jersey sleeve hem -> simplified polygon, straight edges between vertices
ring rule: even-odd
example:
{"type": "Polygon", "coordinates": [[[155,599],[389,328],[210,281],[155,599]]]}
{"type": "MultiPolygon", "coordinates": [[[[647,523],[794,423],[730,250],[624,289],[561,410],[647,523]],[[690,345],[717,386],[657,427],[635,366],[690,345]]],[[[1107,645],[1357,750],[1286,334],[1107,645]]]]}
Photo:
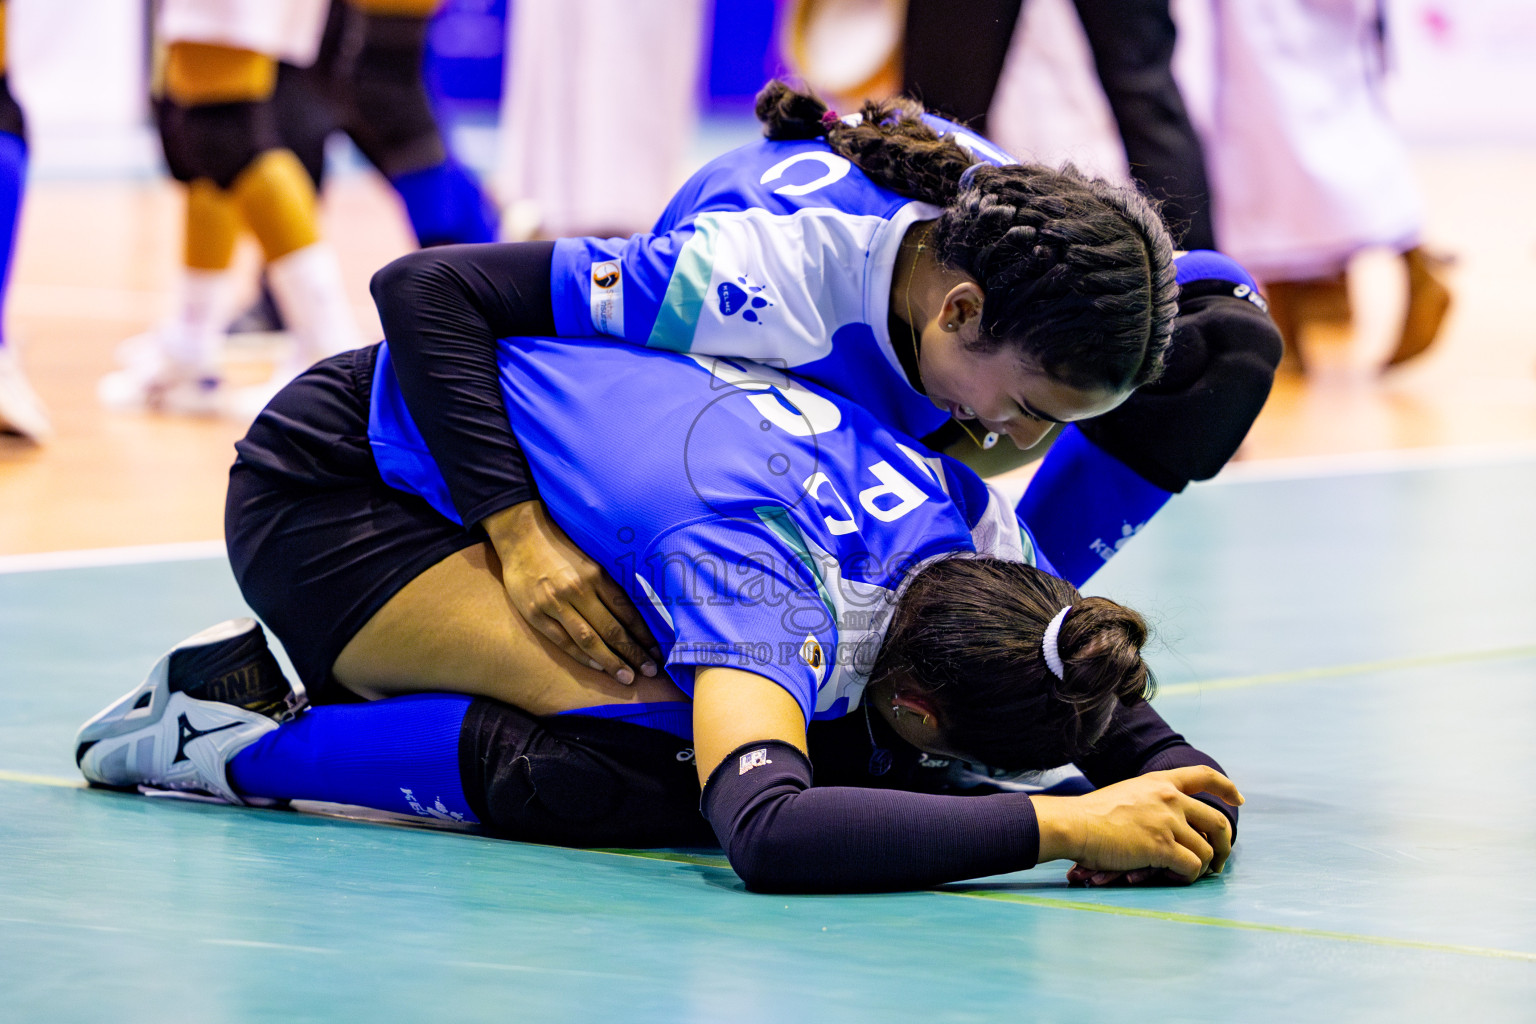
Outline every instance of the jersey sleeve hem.
{"type": "Polygon", "coordinates": [[[550,275],[550,287],[556,334],[563,337],[591,336],[594,332],[589,311],[589,267],[585,248],[579,239],[560,239],[555,242],[550,275]]]}

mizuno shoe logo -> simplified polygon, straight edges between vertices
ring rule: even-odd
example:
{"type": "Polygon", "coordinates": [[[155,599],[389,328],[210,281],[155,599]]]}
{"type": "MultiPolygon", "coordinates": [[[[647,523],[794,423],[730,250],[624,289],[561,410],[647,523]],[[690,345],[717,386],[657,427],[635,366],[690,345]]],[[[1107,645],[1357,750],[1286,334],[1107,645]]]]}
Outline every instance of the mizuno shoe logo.
{"type": "Polygon", "coordinates": [[[214,733],[238,727],[241,722],[233,722],[207,730],[199,730],[191,725],[186,714],[182,713],[178,719],[178,745],[176,753],[171,763],[175,764],[188,759],[184,752],[187,744],[193,740],[214,733]]]}

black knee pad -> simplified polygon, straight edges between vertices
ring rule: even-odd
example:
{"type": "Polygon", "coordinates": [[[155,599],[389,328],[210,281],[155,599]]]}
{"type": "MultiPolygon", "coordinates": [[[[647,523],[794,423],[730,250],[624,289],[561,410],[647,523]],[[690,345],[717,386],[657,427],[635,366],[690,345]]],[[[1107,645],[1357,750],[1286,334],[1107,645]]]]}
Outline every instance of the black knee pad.
{"type": "Polygon", "coordinates": [[[698,810],[699,790],[690,744],[666,733],[615,720],[573,715],[538,718],[499,702],[481,699],[471,703],[462,727],[459,755],[463,793],[478,818],[498,834],[516,840],[562,845],[639,847],[716,845],[713,831],[698,810]]]}
{"type": "Polygon", "coordinates": [[[0,73],[0,131],[26,139],[25,119],[21,108],[11,93],[8,83],[8,75],[0,73]]]}
{"type": "Polygon", "coordinates": [[[446,154],[422,76],[427,21],[420,18],[374,15],[353,10],[346,25],[333,73],[333,86],[343,109],[343,126],[365,156],[389,178],[442,163],[446,154]]]}
{"type": "Polygon", "coordinates": [[[187,107],[162,98],[156,105],[156,116],[166,160],[172,175],[176,180],[188,183],[199,178],[210,179],[221,188],[228,189],[242,172],[263,152],[283,147],[271,101],[209,104],[187,107]]]}
{"type": "Polygon", "coordinates": [[[1233,292],[1247,287],[1228,281],[1210,280],[1191,283],[1183,288],[1166,370],[1158,380],[1139,389],[1118,409],[1078,424],[1086,436],[1156,486],[1176,493],[1191,481],[1212,478],[1236,452],[1267,399],[1282,350],[1281,336],[1263,307],[1233,292]]]}

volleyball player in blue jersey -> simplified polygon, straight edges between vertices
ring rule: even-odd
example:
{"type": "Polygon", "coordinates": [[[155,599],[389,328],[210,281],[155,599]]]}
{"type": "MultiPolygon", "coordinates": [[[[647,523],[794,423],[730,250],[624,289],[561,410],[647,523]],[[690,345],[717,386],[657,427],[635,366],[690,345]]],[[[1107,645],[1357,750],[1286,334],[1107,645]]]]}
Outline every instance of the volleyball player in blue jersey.
{"type": "Polygon", "coordinates": [[[92,782],[210,791],[234,802],[300,798],[334,800],[483,825],[512,838],[583,845],[681,845],[717,837],[750,888],[799,891],[903,888],[1015,869],[1066,856],[1090,871],[1167,871],[1187,882],[1226,860],[1239,796],[1211,759],[1186,743],[1148,706],[1141,617],[1044,572],[1029,530],[972,471],[885,427],[852,402],[776,370],[743,361],[635,350],[599,340],[510,339],[497,347],[501,397],[553,520],[625,590],[658,640],[666,674],[626,686],[572,661],[527,625],[505,597],[494,551],[482,532],[464,525],[401,393],[385,345],[333,357],[300,376],[255,421],[232,471],[226,528],[233,567],[246,599],[284,643],[316,707],[280,727],[297,705],[254,623],[229,624],[178,646],[139,687],[82,728],[76,758],[92,782]],[[1074,797],[946,794],[941,766],[954,757],[1011,769],[1043,769],[1074,760],[1102,791],[1074,797]]]}
{"type": "Polygon", "coordinates": [[[1267,396],[1281,344],[1248,275],[1220,253],[1174,255],[1156,212],[1136,193],[1066,171],[1016,164],[989,142],[900,101],[869,105],[857,116],[837,119],[815,98],[774,82],[758,100],[767,138],[708,163],[680,190],[650,235],[442,249],[406,256],[377,274],[372,285],[402,391],[442,472],[453,507],[465,522],[480,524],[496,547],[508,596],[524,617],[563,649],[627,682],[644,670],[645,628],[591,561],[571,550],[535,499],[498,391],[495,340],[513,335],[605,336],[672,351],[756,358],[849,398],[891,426],[940,449],[966,426],[984,443],[997,433],[1028,449],[1064,424],[1020,506],[1061,575],[1079,585],[1187,482],[1212,476],[1233,454],[1267,396]]]}

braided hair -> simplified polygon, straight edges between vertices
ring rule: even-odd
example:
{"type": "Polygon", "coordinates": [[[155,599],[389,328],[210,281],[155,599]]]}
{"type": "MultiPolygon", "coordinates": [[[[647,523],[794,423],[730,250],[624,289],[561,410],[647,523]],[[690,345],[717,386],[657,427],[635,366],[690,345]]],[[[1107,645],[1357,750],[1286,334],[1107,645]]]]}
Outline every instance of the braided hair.
{"type": "Polygon", "coordinates": [[[757,96],[756,113],[769,140],[786,141],[821,138],[880,187],[943,208],[931,234],[937,262],[974,278],[985,295],[977,347],[988,349],[1008,343],[1055,379],[1079,388],[1123,391],[1149,382],[1161,374],[1178,305],[1171,238],[1151,203],[1137,191],[1086,176],[1069,164],[1058,170],[1032,164],[997,166],[978,162],[950,136],[942,136],[924,121],[921,105],[904,98],[865,102],[856,123],[838,118],[813,94],[775,79],[757,96]]]}

